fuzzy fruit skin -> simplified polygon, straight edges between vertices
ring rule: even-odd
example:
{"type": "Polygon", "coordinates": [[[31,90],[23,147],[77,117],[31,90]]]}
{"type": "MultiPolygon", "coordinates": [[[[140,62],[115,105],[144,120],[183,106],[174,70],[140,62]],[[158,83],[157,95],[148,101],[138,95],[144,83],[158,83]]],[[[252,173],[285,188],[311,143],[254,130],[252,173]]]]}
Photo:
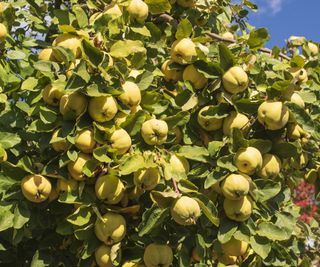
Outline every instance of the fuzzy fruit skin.
{"type": "Polygon", "coordinates": [[[81,181],[85,180],[85,176],[82,172],[82,170],[87,161],[88,161],[91,159],[90,155],[82,153],[79,153],[78,157],[77,157],[76,161],[70,161],[67,166],[69,173],[73,179],[78,180],[76,181],[81,181]]]}
{"type": "Polygon", "coordinates": [[[173,169],[179,172],[185,172],[187,175],[188,171],[189,173],[190,167],[188,160],[185,157],[181,156],[179,156],[174,154],[170,157],[170,161],[169,162],[173,169]]]}
{"type": "Polygon", "coordinates": [[[307,44],[307,48],[308,47],[310,51],[312,56],[316,56],[319,52],[319,48],[318,45],[314,44],[316,43],[308,42],[307,44]]]}
{"type": "Polygon", "coordinates": [[[112,175],[103,175],[98,178],[95,184],[95,192],[98,199],[103,200],[107,203],[110,204],[116,204],[120,202],[124,194],[124,186],[122,182],[119,178],[119,177],[112,175]]]}
{"type": "Polygon", "coordinates": [[[222,249],[225,254],[231,256],[241,256],[245,254],[246,253],[249,246],[249,245],[247,242],[238,240],[232,237],[229,241],[223,244],[221,244],[222,249]]]}
{"type": "Polygon", "coordinates": [[[188,225],[194,225],[201,214],[201,210],[199,205],[197,201],[191,198],[186,196],[182,196],[182,197],[176,200],[170,209],[171,215],[175,222],[181,225],[187,226],[188,225]]]}
{"type": "Polygon", "coordinates": [[[304,138],[309,138],[309,134],[304,131],[301,127],[300,125],[296,124],[289,124],[287,128],[287,137],[291,140],[296,140],[304,138]]]}
{"type": "MultiPolygon", "coordinates": [[[[51,143],[53,149],[57,152],[63,152],[67,149],[68,145],[66,140],[62,140],[57,142],[51,143]]],[[[59,137],[59,133],[61,129],[56,129],[53,133],[51,141],[52,140],[56,138],[59,137]]]]}
{"type": "Polygon", "coordinates": [[[87,101],[86,97],[79,93],[73,93],[71,94],[66,94],[61,97],[60,102],[59,108],[60,112],[63,116],[65,119],[72,120],[83,114],[86,111],[87,107],[87,101]]]}
{"type": "Polygon", "coordinates": [[[177,4],[182,7],[187,8],[193,7],[195,4],[195,0],[177,0],[177,4]]]}
{"type": "Polygon", "coordinates": [[[158,168],[149,168],[145,169],[142,169],[134,173],[134,184],[138,187],[144,190],[151,190],[155,188],[158,184],[160,181],[161,176],[158,168]]]}
{"type": "Polygon", "coordinates": [[[80,132],[79,133],[75,139],[75,145],[81,152],[86,153],[92,153],[95,147],[96,143],[96,142],[94,139],[94,134],[92,130],[90,129],[85,129],[80,132]]]}
{"type": "Polygon", "coordinates": [[[141,0],[131,0],[128,7],[127,6],[127,10],[129,14],[131,19],[135,20],[140,23],[142,23],[147,19],[149,11],[148,5],[143,1],[141,0]]]}
{"type": "MultiPolygon", "coordinates": [[[[233,264],[236,264],[237,260],[237,256],[221,255],[223,256],[218,256],[218,258],[217,258],[219,262],[224,264],[225,265],[230,266],[228,265],[233,266],[233,264]]],[[[239,265],[234,265],[237,266],[239,265]]]]}
{"type": "Polygon", "coordinates": [[[166,142],[168,131],[168,126],[166,122],[162,120],[152,119],[151,119],[146,121],[142,124],[141,133],[141,134],[145,142],[150,145],[160,145],[166,142]]]}
{"type": "Polygon", "coordinates": [[[240,67],[239,66],[235,66],[230,68],[227,72],[225,72],[222,78],[223,85],[225,90],[232,94],[234,94],[245,91],[247,89],[249,82],[248,76],[246,72],[240,67]]]}
{"type": "Polygon", "coordinates": [[[81,38],[78,36],[66,33],[66,34],[59,35],[53,42],[53,46],[60,46],[71,50],[75,57],[76,58],[80,58],[82,53],[81,46],[81,38]]]}
{"type": "Polygon", "coordinates": [[[59,103],[61,98],[64,94],[60,89],[55,86],[51,84],[48,84],[42,91],[42,97],[44,102],[50,105],[55,106],[59,106],[59,103]]]}
{"type": "Polygon", "coordinates": [[[98,96],[100,97],[95,97],[90,99],[88,109],[89,114],[91,118],[95,121],[100,122],[104,122],[112,120],[114,118],[118,111],[117,103],[115,99],[111,96],[98,96]]]}
{"type": "Polygon", "coordinates": [[[112,245],[115,243],[119,242],[125,237],[126,231],[126,222],[123,216],[122,215],[111,212],[107,212],[106,214],[102,216],[103,220],[103,221],[98,218],[95,224],[94,229],[96,236],[99,240],[103,242],[107,245],[112,245]]]}
{"type": "Polygon", "coordinates": [[[96,262],[99,267],[114,267],[111,260],[111,247],[107,246],[103,244],[99,246],[95,252],[95,258],[96,262]]]}
{"type": "Polygon", "coordinates": [[[236,221],[241,222],[245,221],[251,216],[252,210],[252,204],[250,199],[246,196],[239,200],[232,200],[225,198],[224,201],[223,205],[226,216],[230,219],[236,221]]]}
{"type": "Polygon", "coordinates": [[[294,78],[300,83],[304,83],[308,81],[308,75],[305,69],[304,68],[294,67],[295,68],[290,68],[289,71],[294,78]]]}
{"type": "Polygon", "coordinates": [[[171,80],[176,81],[181,81],[183,76],[183,72],[182,70],[174,69],[170,69],[170,65],[175,62],[172,60],[167,60],[162,64],[161,69],[161,70],[164,75],[165,80],[167,81],[171,80]]]}
{"type": "Polygon", "coordinates": [[[172,45],[170,53],[171,53],[171,57],[174,62],[184,65],[191,63],[193,59],[197,54],[196,51],[196,47],[192,40],[189,38],[182,38],[184,39],[174,41],[172,45]]]}
{"type": "Polygon", "coordinates": [[[143,264],[138,263],[134,262],[133,262],[129,261],[131,262],[126,262],[121,266],[124,267],[145,267],[145,265],[143,264]]]}
{"type": "Polygon", "coordinates": [[[58,194],[64,192],[69,192],[76,191],[78,187],[78,182],[74,180],[70,179],[69,180],[65,179],[58,179],[56,187],[56,190],[58,194]]]}
{"type": "Polygon", "coordinates": [[[297,105],[302,108],[305,108],[305,103],[301,96],[296,92],[292,92],[292,93],[284,97],[287,99],[287,100],[297,105]]]}
{"type": "Polygon", "coordinates": [[[250,187],[250,182],[249,184],[250,177],[246,175],[242,174],[230,174],[223,182],[221,188],[223,194],[225,198],[227,198],[231,200],[238,200],[247,195],[249,191],[250,187]]]}
{"type": "Polygon", "coordinates": [[[268,178],[273,178],[277,176],[280,172],[281,168],[281,162],[280,158],[275,155],[267,153],[263,155],[263,159],[262,168],[258,171],[258,175],[259,177],[267,179],[268,178]]]}
{"type": "Polygon", "coordinates": [[[54,55],[54,52],[52,48],[44,48],[43,51],[42,49],[38,55],[38,60],[55,61],[57,60],[54,55]]]}
{"type": "Polygon", "coordinates": [[[123,129],[118,129],[113,132],[110,138],[111,147],[116,150],[116,153],[120,155],[121,155],[127,152],[130,148],[132,143],[130,135],[123,129]]]}
{"type": "Polygon", "coordinates": [[[237,152],[234,157],[234,161],[236,166],[240,172],[251,175],[252,174],[253,174],[262,167],[262,156],[259,150],[253,147],[249,147],[245,148],[240,148],[237,152]]]}
{"type": "Polygon", "coordinates": [[[289,117],[289,112],[287,107],[281,102],[273,101],[269,101],[269,100],[264,102],[259,106],[258,111],[258,120],[266,129],[271,130],[278,130],[282,128],[288,123],[289,117]]]}
{"type": "Polygon", "coordinates": [[[23,178],[21,182],[21,189],[23,194],[26,199],[30,201],[35,203],[39,203],[43,202],[48,199],[49,196],[51,192],[52,188],[50,181],[48,179],[41,175],[33,174],[34,175],[29,175],[23,178]]]}
{"type": "Polygon", "coordinates": [[[223,38],[224,38],[232,40],[235,40],[234,34],[230,32],[226,32],[221,35],[223,38]]]}
{"type": "Polygon", "coordinates": [[[223,122],[223,131],[224,135],[229,136],[231,135],[232,129],[236,129],[234,128],[240,129],[244,132],[245,132],[249,129],[250,125],[248,117],[246,115],[239,113],[238,113],[235,111],[231,111],[228,117],[225,118],[223,122]]]}
{"type": "Polygon", "coordinates": [[[173,254],[172,250],[169,246],[160,244],[152,243],[145,248],[145,249],[143,258],[144,262],[147,267],[159,267],[159,266],[163,267],[167,267],[171,266],[173,259],[173,254]]]}
{"type": "Polygon", "coordinates": [[[121,102],[130,107],[134,107],[139,105],[141,101],[141,93],[139,87],[134,83],[130,81],[126,81],[122,86],[122,89],[125,91],[118,97],[121,102]]]}
{"type": "Polygon", "coordinates": [[[3,162],[7,161],[8,158],[7,153],[3,148],[3,154],[0,158],[0,163],[3,162]]]}
{"type": "Polygon", "coordinates": [[[8,34],[7,27],[2,23],[0,23],[0,40],[3,39],[5,39],[6,38],[8,34]]]}
{"type": "Polygon", "coordinates": [[[308,164],[309,158],[307,153],[305,152],[303,152],[303,154],[302,152],[298,158],[294,158],[292,161],[291,166],[296,169],[299,170],[303,169],[308,164]]]}
{"type": "Polygon", "coordinates": [[[186,81],[190,81],[194,88],[198,90],[204,88],[206,85],[208,81],[208,79],[201,73],[197,70],[193,64],[191,64],[186,67],[183,72],[183,80],[186,81]]]}
{"type": "Polygon", "coordinates": [[[202,128],[207,131],[212,131],[217,130],[221,128],[223,123],[223,119],[212,118],[208,118],[202,114],[205,112],[212,106],[210,105],[211,106],[206,106],[201,109],[198,114],[197,119],[198,122],[201,127],[202,128]]]}

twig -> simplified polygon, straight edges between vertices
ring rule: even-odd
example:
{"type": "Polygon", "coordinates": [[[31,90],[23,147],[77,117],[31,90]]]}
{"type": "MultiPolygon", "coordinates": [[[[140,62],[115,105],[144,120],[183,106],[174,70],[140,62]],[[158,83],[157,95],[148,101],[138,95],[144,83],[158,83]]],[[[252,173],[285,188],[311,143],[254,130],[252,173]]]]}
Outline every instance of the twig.
{"type": "MultiPolygon", "coordinates": [[[[237,43],[236,40],[231,39],[227,38],[225,38],[217,34],[213,33],[209,32],[211,33],[205,33],[209,36],[218,40],[231,43],[237,43]]],[[[258,49],[260,52],[267,53],[271,55],[272,55],[272,50],[268,48],[262,48],[258,49]]],[[[288,56],[282,53],[279,53],[279,56],[284,59],[289,60],[291,60],[292,59],[288,56]]]]}
{"type": "MultiPolygon", "coordinates": [[[[177,25],[178,23],[178,21],[171,16],[167,14],[161,14],[157,19],[157,20],[165,22],[167,22],[173,25],[177,25]]],[[[210,32],[205,34],[209,36],[209,37],[225,42],[227,42],[235,44],[238,42],[235,40],[223,37],[215,33],[210,32]]],[[[272,50],[268,48],[262,48],[258,49],[260,52],[267,53],[271,55],[272,55],[272,50]]],[[[280,57],[287,60],[291,60],[292,59],[288,56],[282,53],[279,53],[279,57],[280,57]]]]}
{"type": "Polygon", "coordinates": [[[170,178],[172,179],[173,187],[174,187],[174,191],[179,194],[180,194],[180,192],[177,185],[176,180],[175,181],[174,177],[170,178]]]}

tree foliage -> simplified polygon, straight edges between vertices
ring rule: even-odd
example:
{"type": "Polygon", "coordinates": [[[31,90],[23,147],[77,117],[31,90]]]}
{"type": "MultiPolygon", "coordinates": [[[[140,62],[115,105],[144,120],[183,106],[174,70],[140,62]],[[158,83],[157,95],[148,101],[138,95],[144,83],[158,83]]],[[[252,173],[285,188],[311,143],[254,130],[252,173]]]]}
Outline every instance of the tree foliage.
{"type": "MultiPolygon", "coordinates": [[[[319,118],[320,56],[308,40],[293,38],[286,49],[273,48],[271,55],[262,50],[269,37],[267,30],[253,28],[246,20],[247,13],[258,8],[248,0],[233,5],[229,0],[196,1],[193,7],[184,7],[188,1],[146,0],[148,11],[147,18],[129,11],[133,1],[121,0],[114,5],[107,0],[91,1],[77,1],[13,0],[0,3],[0,21],[8,30],[8,35],[0,39],[0,176],[0,263],[8,266],[92,266],[96,260],[95,253],[109,254],[113,265],[105,266],[122,266],[127,261],[147,264],[146,249],[149,244],[168,245],[173,253],[172,257],[165,247],[165,258],[175,266],[223,266],[232,260],[242,266],[309,266],[319,252],[318,222],[314,221],[308,225],[298,221],[299,209],[292,201],[292,191],[300,179],[305,178],[319,184],[319,158],[320,122],[319,118]],[[240,166],[236,159],[240,150],[255,147],[260,155],[272,154],[281,161],[281,172],[263,178],[258,169],[262,168],[258,162],[255,170],[247,176],[248,189],[246,198],[251,208],[248,220],[230,219],[229,208],[224,207],[225,197],[220,191],[230,173],[239,173],[240,166]],[[288,114],[287,120],[276,130],[258,116],[259,107],[266,102],[279,103],[288,114]],[[28,200],[23,185],[26,178],[35,174],[41,174],[50,185],[37,194],[51,193],[40,203],[28,200]],[[193,210],[194,217],[183,225],[178,215],[173,216],[173,207],[183,195],[195,200],[201,211],[201,216],[193,210]],[[104,244],[97,234],[97,223],[111,223],[107,229],[114,227],[121,219],[108,219],[118,214],[124,217],[126,227],[124,236],[120,239],[111,234],[104,244]],[[234,93],[227,84],[228,71],[237,65],[248,77],[247,81],[236,81],[244,88],[234,93]],[[235,239],[249,244],[242,255],[227,255],[226,244],[235,239]],[[160,120],[169,128],[163,133],[155,132],[147,133],[142,129],[146,122],[154,119],[160,120]],[[248,121],[239,129],[233,129],[225,123],[233,113],[241,113],[248,121]],[[189,40],[178,49],[191,49],[191,57],[186,60],[180,52],[173,53],[181,40],[189,40]],[[106,111],[99,113],[103,107],[99,103],[107,99],[106,111]],[[98,119],[92,115],[95,111],[108,120],[98,119]],[[136,95],[124,94],[138,89],[141,99],[136,95]],[[316,240],[312,247],[308,247],[306,240],[316,240]],[[291,55],[290,60],[281,53],[291,55]],[[221,36],[216,39],[211,33],[221,36]],[[74,165],[81,169],[77,173],[74,165]]],[[[242,196],[232,202],[232,207],[243,200],[242,196]]],[[[278,114],[275,106],[269,106],[266,112],[274,111],[278,114]]],[[[185,214],[191,213],[186,204],[185,214]]]]}

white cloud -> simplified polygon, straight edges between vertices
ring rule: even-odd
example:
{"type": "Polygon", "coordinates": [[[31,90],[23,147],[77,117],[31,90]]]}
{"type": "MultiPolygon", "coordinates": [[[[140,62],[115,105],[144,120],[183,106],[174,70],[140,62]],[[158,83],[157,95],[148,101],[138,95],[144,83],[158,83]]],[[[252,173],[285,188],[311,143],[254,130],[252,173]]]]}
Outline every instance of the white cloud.
{"type": "Polygon", "coordinates": [[[282,5],[284,1],[285,0],[271,0],[267,1],[269,2],[268,4],[273,14],[275,14],[281,11],[282,9],[282,5]]]}

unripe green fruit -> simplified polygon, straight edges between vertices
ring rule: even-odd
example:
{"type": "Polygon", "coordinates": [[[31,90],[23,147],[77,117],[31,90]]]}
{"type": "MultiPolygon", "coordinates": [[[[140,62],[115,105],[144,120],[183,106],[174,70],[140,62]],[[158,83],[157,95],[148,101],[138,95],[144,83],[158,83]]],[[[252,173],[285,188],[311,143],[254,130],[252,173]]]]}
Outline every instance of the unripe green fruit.
{"type": "Polygon", "coordinates": [[[71,94],[66,94],[61,97],[60,102],[59,109],[64,118],[68,120],[72,120],[75,119],[81,115],[86,111],[87,107],[87,101],[86,97],[79,93],[76,92],[71,94]]]}
{"type": "Polygon", "coordinates": [[[221,188],[222,192],[224,196],[225,197],[232,200],[238,200],[247,195],[249,191],[250,187],[250,182],[249,184],[250,177],[244,174],[230,174],[223,182],[221,188]]]}
{"type": "Polygon", "coordinates": [[[139,22],[142,23],[147,19],[149,11],[148,5],[143,1],[141,0],[131,0],[128,7],[127,6],[127,10],[130,16],[130,18],[139,22]]]}
{"type": "Polygon", "coordinates": [[[201,89],[207,85],[208,79],[201,73],[196,69],[194,65],[191,64],[186,67],[183,72],[183,80],[186,81],[190,81],[190,82],[196,90],[201,89]]]}
{"type": "Polygon", "coordinates": [[[160,181],[160,173],[158,168],[149,168],[145,169],[142,169],[134,173],[134,184],[138,187],[144,190],[151,190],[155,188],[158,184],[160,181]]]}
{"type": "Polygon", "coordinates": [[[166,122],[162,120],[152,119],[151,119],[146,121],[142,124],[141,133],[142,137],[147,144],[152,145],[160,145],[166,142],[168,131],[168,126],[166,122]]]}
{"type": "Polygon", "coordinates": [[[95,148],[96,142],[94,139],[94,134],[92,130],[90,129],[85,129],[78,133],[78,134],[75,139],[75,145],[81,152],[86,153],[92,153],[94,148],[95,148]]]}
{"type": "Polygon", "coordinates": [[[248,147],[246,148],[240,148],[237,152],[234,157],[234,161],[236,166],[240,172],[251,175],[252,174],[253,174],[257,171],[262,167],[262,156],[259,150],[253,147],[248,147]]]}
{"type": "Polygon", "coordinates": [[[196,222],[198,218],[201,214],[201,210],[199,205],[197,201],[191,198],[186,196],[181,197],[175,201],[171,208],[171,215],[175,222],[181,225],[191,225],[196,224],[196,222]]]}
{"type": "Polygon", "coordinates": [[[300,83],[304,83],[308,81],[308,75],[305,69],[304,68],[294,67],[295,68],[290,68],[289,71],[290,73],[293,77],[295,79],[300,83]]]}
{"type": "Polygon", "coordinates": [[[258,120],[266,129],[271,130],[278,130],[282,128],[288,123],[289,117],[289,112],[287,107],[281,102],[273,101],[269,101],[269,100],[264,102],[259,106],[258,111],[258,120]]]}
{"type": "Polygon", "coordinates": [[[190,166],[188,161],[185,157],[181,156],[180,156],[173,154],[170,158],[170,164],[175,171],[188,173],[190,169],[190,166]]]}
{"type": "Polygon", "coordinates": [[[210,107],[213,107],[211,106],[205,106],[200,110],[198,114],[197,119],[198,122],[201,127],[202,128],[207,131],[212,131],[220,129],[222,127],[223,119],[208,117],[210,116],[205,116],[204,113],[209,110],[210,107]]]}
{"type": "Polygon", "coordinates": [[[107,245],[112,245],[119,242],[125,237],[126,231],[126,222],[123,216],[112,212],[109,212],[102,216],[102,220],[98,218],[95,224],[94,229],[96,236],[99,240],[103,242],[107,245]]]}
{"type": "Polygon", "coordinates": [[[6,38],[8,34],[7,27],[2,23],[0,23],[0,40],[4,39],[6,38]]]}
{"type": "Polygon", "coordinates": [[[74,180],[70,179],[69,180],[65,179],[58,179],[56,187],[56,190],[58,194],[64,192],[69,192],[76,191],[78,188],[78,182],[74,180]]]}
{"type": "Polygon", "coordinates": [[[117,98],[124,104],[132,108],[133,107],[135,107],[139,105],[141,101],[141,93],[139,87],[134,83],[130,81],[126,81],[122,86],[122,89],[125,91],[117,98]]]}
{"type": "Polygon", "coordinates": [[[93,120],[97,121],[98,122],[104,122],[112,120],[114,118],[118,111],[117,103],[115,99],[111,96],[98,96],[100,97],[95,97],[90,99],[88,109],[89,114],[93,120]]]}
{"type": "Polygon", "coordinates": [[[75,57],[76,58],[80,58],[82,53],[81,46],[81,38],[78,36],[67,33],[60,35],[54,40],[53,45],[54,46],[60,46],[71,50],[75,57]]]}
{"type": "Polygon", "coordinates": [[[171,51],[170,50],[172,60],[175,62],[183,65],[191,63],[193,59],[197,54],[196,51],[196,47],[192,40],[189,38],[182,38],[184,39],[177,40],[172,44],[171,51]]]}
{"type": "Polygon", "coordinates": [[[103,244],[99,246],[95,252],[95,258],[96,262],[99,267],[114,267],[114,266],[111,259],[111,247],[107,246],[103,244]]]}
{"type": "Polygon", "coordinates": [[[52,48],[44,48],[43,51],[42,49],[38,55],[38,60],[54,61],[58,61],[57,60],[55,57],[54,52],[52,48]]]}
{"type": "Polygon", "coordinates": [[[168,80],[178,81],[182,80],[183,72],[182,70],[174,69],[170,69],[170,66],[173,62],[173,60],[167,60],[162,64],[161,69],[161,70],[164,75],[165,80],[170,81],[168,80]]]}
{"type": "Polygon", "coordinates": [[[158,266],[164,267],[170,267],[173,261],[173,254],[172,250],[169,246],[165,245],[157,244],[153,243],[148,245],[145,249],[143,258],[144,262],[147,267],[160,267],[158,266]]]}
{"type": "Polygon", "coordinates": [[[33,174],[34,175],[29,175],[23,178],[21,182],[21,189],[23,194],[26,199],[30,201],[35,203],[39,203],[43,202],[48,199],[49,196],[51,192],[52,188],[50,181],[48,179],[41,175],[33,174]]]}
{"type": "Polygon", "coordinates": [[[186,8],[190,8],[194,6],[195,4],[195,0],[178,0],[176,1],[179,6],[186,8]]]}
{"type": "Polygon", "coordinates": [[[124,186],[122,182],[117,176],[111,175],[103,175],[98,178],[95,184],[95,192],[98,199],[103,200],[107,203],[110,204],[115,204],[119,203],[122,198],[124,194],[124,186]]]}
{"type": "Polygon", "coordinates": [[[131,138],[129,134],[123,129],[118,129],[113,132],[110,138],[111,147],[115,150],[115,153],[121,155],[127,152],[130,148],[132,144],[131,138]]]}
{"type": "Polygon", "coordinates": [[[79,153],[77,159],[74,161],[70,161],[67,166],[70,176],[74,179],[78,181],[84,181],[86,176],[85,176],[82,171],[85,165],[91,158],[91,156],[87,154],[81,153],[79,153]]]}
{"type": "Polygon", "coordinates": [[[240,67],[239,66],[235,66],[233,67],[232,67],[224,74],[222,78],[223,86],[225,90],[232,94],[234,94],[242,92],[247,89],[249,82],[248,76],[246,72],[240,67]]]}
{"type": "Polygon", "coordinates": [[[50,105],[55,106],[59,106],[59,103],[61,98],[64,94],[60,89],[55,86],[51,84],[48,84],[42,91],[42,97],[44,102],[50,105]]]}
{"type": "Polygon", "coordinates": [[[64,139],[60,141],[54,142],[53,141],[60,136],[59,135],[61,129],[56,129],[53,133],[50,143],[51,143],[53,149],[57,152],[63,152],[67,149],[68,145],[67,141],[64,139]]]}
{"type": "Polygon", "coordinates": [[[223,124],[223,131],[224,135],[231,135],[232,129],[236,129],[235,128],[242,130],[244,132],[245,132],[249,129],[250,125],[248,117],[243,114],[239,113],[235,112],[237,111],[233,111],[231,112],[230,112],[229,116],[224,119],[223,124]]]}
{"type": "Polygon", "coordinates": [[[280,172],[281,168],[281,160],[276,155],[270,154],[269,155],[268,153],[263,155],[263,160],[262,167],[258,173],[258,176],[266,179],[269,178],[273,178],[277,176],[280,172]]]}
{"type": "Polygon", "coordinates": [[[251,216],[252,210],[252,204],[250,199],[246,196],[239,200],[232,200],[225,198],[224,201],[223,205],[226,216],[230,219],[236,221],[241,222],[245,221],[251,216]]]}
{"type": "Polygon", "coordinates": [[[249,246],[249,245],[247,242],[238,240],[232,237],[229,241],[223,244],[221,244],[222,249],[225,254],[231,256],[241,256],[245,254],[246,253],[249,246]]]}

